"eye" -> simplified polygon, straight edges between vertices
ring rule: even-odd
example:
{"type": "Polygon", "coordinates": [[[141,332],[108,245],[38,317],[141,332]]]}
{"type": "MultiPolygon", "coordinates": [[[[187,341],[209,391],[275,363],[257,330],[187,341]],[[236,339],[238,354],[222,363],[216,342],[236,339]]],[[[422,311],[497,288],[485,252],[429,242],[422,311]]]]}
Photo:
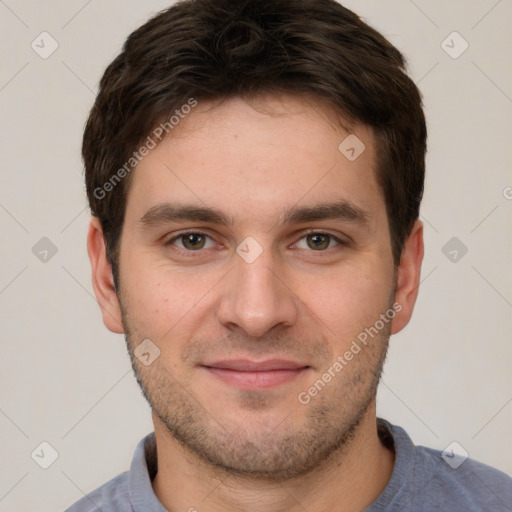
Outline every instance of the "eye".
{"type": "Polygon", "coordinates": [[[296,246],[297,248],[304,249],[311,249],[315,251],[324,251],[338,245],[343,245],[342,241],[336,237],[332,235],[325,233],[316,232],[308,234],[300,239],[296,246]]]}
{"type": "Polygon", "coordinates": [[[206,249],[214,247],[215,245],[214,241],[207,235],[203,233],[199,232],[186,232],[174,237],[167,242],[166,245],[175,245],[177,248],[186,250],[187,251],[198,251],[202,249],[206,249]]]}

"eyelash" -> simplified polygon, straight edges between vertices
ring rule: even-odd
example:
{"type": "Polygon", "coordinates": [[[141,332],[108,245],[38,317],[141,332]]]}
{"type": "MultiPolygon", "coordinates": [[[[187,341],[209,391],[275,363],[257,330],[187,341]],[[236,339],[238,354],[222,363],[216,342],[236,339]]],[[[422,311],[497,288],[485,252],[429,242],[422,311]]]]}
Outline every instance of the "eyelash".
{"type": "MultiPolygon", "coordinates": [[[[195,257],[193,253],[202,253],[206,249],[199,249],[195,251],[173,246],[174,242],[187,235],[198,235],[206,237],[213,240],[212,236],[200,231],[191,230],[179,233],[164,243],[165,246],[171,247],[176,251],[189,257],[195,257]]],[[[324,235],[337,242],[338,246],[316,251],[310,248],[309,252],[316,252],[320,253],[329,251],[339,246],[348,246],[349,243],[327,232],[314,230],[306,230],[299,239],[299,241],[308,236],[315,235],[324,235]]]]}

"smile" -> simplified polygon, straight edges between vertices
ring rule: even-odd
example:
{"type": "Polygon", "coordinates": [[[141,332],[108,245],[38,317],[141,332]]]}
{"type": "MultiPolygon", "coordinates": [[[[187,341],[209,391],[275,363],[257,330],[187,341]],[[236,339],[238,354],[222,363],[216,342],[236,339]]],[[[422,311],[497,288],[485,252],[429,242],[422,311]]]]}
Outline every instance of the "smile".
{"type": "Polygon", "coordinates": [[[235,386],[244,389],[269,389],[291,381],[301,375],[311,367],[290,361],[280,360],[272,360],[257,362],[246,360],[230,360],[228,361],[220,361],[205,365],[200,365],[212,375],[230,386],[235,386]]]}

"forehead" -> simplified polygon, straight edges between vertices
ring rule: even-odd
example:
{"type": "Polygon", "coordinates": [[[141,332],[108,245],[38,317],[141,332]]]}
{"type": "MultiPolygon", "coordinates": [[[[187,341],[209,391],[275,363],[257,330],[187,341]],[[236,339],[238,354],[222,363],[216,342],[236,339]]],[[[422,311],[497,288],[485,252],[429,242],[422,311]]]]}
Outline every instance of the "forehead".
{"type": "Polygon", "coordinates": [[[311,206],[315,204],[347,200],[364,211],[371,212],[385,206],[375,178],[376,157],[372,130],[363,125],[348,126],[327,103],[295,96],[267,97],[258,98],[249,102],[239,98],[232,98],[221,103],[201,103],[189,114],[183,117],[168,136],[140,162],[134,172],[127,200],[127,219],[132,213],[141,215],[156,205],[168,202],[175,202],[202,204],[224,211],[232,220],[261,220],[264,216],[275,219],[296,204],[311,206]]]}

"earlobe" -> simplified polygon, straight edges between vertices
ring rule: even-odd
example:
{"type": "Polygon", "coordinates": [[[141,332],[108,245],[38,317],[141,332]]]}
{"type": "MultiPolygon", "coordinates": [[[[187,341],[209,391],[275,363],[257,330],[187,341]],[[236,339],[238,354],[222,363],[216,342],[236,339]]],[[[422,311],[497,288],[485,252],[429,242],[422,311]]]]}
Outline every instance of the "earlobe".
{"type": "Polygon", "coordinates": [[[404,328],[410,320],[417,297],[420,281],[421,266],[424,254],[423,229],[423,225],[421,221],[417,220],[414,225],[408,238],[405,243],[402,251],[400,263],[398,269],[396,283],[395,302],[401,305],[401,309],[394,318],[392,324],[392,334],[396,334],[404,328]]]}
{"type": "Polygon", "coordinates": [[[122,325],[119,301],[115,288],[111,265],[108,260],[106,254],[106,246],[102,228],[98,218],[94,216],[90,222],[87,240],[87,247],[92,269],[92,283],[95,294],[102,313],[104,325],[112,332],[122,334],[124,331],[122,325]]]}

